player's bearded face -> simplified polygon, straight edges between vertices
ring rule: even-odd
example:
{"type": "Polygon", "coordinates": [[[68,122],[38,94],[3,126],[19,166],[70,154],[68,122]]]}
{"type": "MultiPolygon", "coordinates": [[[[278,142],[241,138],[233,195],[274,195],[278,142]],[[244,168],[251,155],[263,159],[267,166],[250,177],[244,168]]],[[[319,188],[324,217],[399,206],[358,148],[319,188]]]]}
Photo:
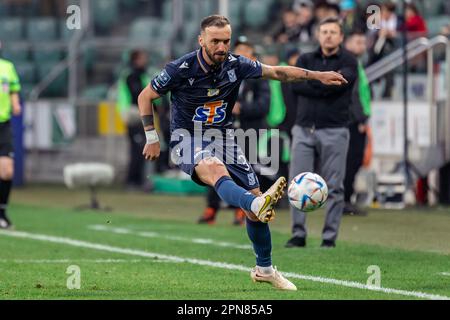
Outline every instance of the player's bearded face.
{"type": "Polygon", "coordinates": [[[230,47],[231,34],[231,30],[230,26],[226,26],[221,28],[215,27],[208,27],[201,36],[201,41],[200,43],[204,49],[206,54],[211,62],[214,64],[220,64],[224,62],[228,55],[230,47]]]}

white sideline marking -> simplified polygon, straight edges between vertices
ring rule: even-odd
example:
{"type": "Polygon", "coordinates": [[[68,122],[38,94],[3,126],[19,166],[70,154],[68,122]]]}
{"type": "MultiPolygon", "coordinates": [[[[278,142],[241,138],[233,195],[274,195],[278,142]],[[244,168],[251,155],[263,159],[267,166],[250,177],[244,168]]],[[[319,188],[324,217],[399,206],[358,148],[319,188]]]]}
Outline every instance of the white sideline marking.
{"type": "Polygon", "coordinates": [[[438,274],[445,276],[450,276],[450,272],[442,272],[438,274]]]}
{"type": "Polygon", "coordinates": [[[19,264],[54,264],[77,263],[101,263],[99,264],[106,263],[137,263],[142,262],[161,263],[166,262],[173,263],[175,262],[171,260],[155,259],[10,259],[12,260],[4,259],[0,259],[0,263],[9,263],[11,262],[19,264]]]}
{"type": "Polygon", "coordinates": [[[102,225],[91,225],[87,228],[97,231],[101,231],[110,232],[118,234],[128,234],[151,238],[161,238],[169,240],[195,243],[200,244],[216,246],[250,250],[252,249],[252,245],[242,245],[234,243],[220,241],[216,241],[212,239],[204,238],[192,238],[166,235],[155,232],[148,232],[144,231],[142,232],[136,231],[126,228],[110,227],[102,225]]]}
{"type": "MultiPolygon", "coordinates": [[[[141,250],[127,248],[123,248],[106,245],[67,238],[16,231],[8,231],[0,230],[0,235],[21,238],[37,240],[67,245],[104,251],[144,257],[170,260],[176,262],[184,262],[197,265],[213,267],[217,268],[250,272],[250,268],[240,265],[191,258],[187,258],[150,252],[141,250]]],[[[323,283],[333,284],[348,287],[374,291],[390,294],[395,294],[433,300],[450,300],[450,297],[446,296],[425,293],[421,292],[401,290],[397,289],[369,286],[357,282],[305,275],[294,273],[282,273],[288,277],[323,283]]]]}

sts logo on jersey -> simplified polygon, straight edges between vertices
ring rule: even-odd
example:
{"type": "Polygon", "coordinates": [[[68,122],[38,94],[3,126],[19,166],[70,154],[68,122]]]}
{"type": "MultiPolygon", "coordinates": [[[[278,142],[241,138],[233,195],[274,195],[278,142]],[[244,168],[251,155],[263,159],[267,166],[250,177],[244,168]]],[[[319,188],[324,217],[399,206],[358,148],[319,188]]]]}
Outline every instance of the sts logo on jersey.
{"type": "Polygon", "coordinates": [[[225,119],[226,115],[226,111],[227,103],[223,103],[223,99],[219,101],[215,101],[206,103],[202,106],[196,108],[194,118],[193,116],[193,121],[199,121],[207,125],[216,124],[221,122],[225,119]]]}

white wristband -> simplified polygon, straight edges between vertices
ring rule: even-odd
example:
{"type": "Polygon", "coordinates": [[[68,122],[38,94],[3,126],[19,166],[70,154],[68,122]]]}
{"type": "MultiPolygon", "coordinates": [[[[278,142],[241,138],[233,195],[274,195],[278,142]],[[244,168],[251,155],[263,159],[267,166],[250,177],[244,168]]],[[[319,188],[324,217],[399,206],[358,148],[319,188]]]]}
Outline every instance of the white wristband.
{"type": "Polygon", "coordinates": [[[152,144],[158,142],[159,142],[159,138],[157,133],[155,129],[149,131],[145,131],[146,139],[147,140],[146,143],[148,144],[152,144]]]}

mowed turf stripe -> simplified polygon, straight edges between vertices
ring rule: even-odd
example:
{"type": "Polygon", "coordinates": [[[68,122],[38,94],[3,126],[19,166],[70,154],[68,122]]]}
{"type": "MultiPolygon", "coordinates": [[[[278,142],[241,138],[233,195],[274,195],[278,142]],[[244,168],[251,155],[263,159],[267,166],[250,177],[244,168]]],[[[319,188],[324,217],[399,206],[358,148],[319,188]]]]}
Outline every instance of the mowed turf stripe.
{"type": "Polygon", "coordinates": [[[99,231],[108,232],[118,234],[126,234],[143,237],[154,238],[158,238],[175,241],[181,241],[184,243],[190,242],[196,244],[216,246],[223,247],[228,247],[238,249],[251,250],[253,246],[247,245],[239,244],[222,241],[217,241],[213,239],[205,238],[196,238],[184,237],[169,235],[162,234],[157,232],[150,231],[135,231],[127,228],[119,227],[110,227],[102,225],[91,225],[87,227],[92,230],[99,231]]]}
{"type": "MultiPolygon", "coordinates": [[[[1,230],[0,235],[12,237],[37,240],[91,249],[137,256],[156,259],[163,259],[175,262],[182,262],[199,265],[231,270],[235,270],[249,272],[250,268],[240,265],[190,258],[154,253],[146,251],[128,248],[124,248],[72,239],[47,235],[16,231],[5,231],[1,230]]],[[[324,283],[347,287],[380,292],[426,299],[437,300],[450,300],[450,297],[414,291],[410,291],[388,288],[368,286],[357,282],[340,280],[336,279],[305,275],[294,273],[282,273],[288,277],[317,282],[324,283]]]]}
{"type": "Polygon", "coordinates": [[[131,263],[139,263],[143,262],[160,263],[174,263],[174,260],[167,260],[157,259],[159,260],[151,259],[0,259],[0,263],[5,263],[28,264],[55,264],[78,263],[96,263],[100,264],[131,263]]]}

